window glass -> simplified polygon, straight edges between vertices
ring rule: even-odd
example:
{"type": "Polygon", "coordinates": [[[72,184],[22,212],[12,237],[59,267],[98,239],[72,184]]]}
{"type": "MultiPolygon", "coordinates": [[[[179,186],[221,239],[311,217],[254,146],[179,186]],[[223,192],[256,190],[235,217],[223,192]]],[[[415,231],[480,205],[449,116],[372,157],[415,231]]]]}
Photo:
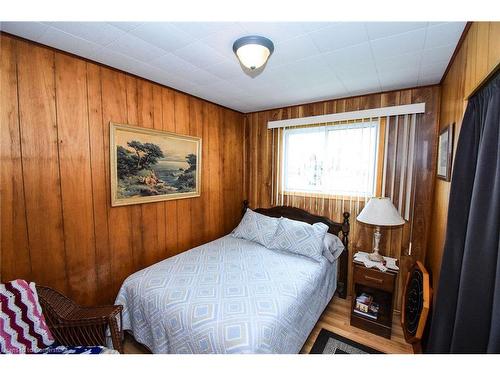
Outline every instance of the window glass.
{"type": "Polygon", "coordinates": [[[374,195],[376,174],[378,139],[378,122],[363,122],[354,124],[294,129],[285,129],[284,134],[284,148],[283,179],[285,192],[306,192],[333,195],[346,195],[369,196],[374,195]]]}

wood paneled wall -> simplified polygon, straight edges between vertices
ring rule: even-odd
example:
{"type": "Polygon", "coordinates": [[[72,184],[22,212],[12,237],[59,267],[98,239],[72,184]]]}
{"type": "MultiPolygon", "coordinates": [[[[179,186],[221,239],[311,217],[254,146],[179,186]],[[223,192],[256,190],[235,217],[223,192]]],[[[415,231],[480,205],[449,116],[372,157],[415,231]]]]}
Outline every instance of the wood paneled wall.
{"type": "Polygon", "coordinates": [[[0,110],[1,132],[1,280],[22,278],[53,287],[84,304],[112,303],[122,282],[131,273],[165,258],[228,233],[239,222],[243,197],[243,115],[208,102],[94,63],[6,35],[1,34],[1,95],[0,110]],[[202,197],[112,208],[110,202],[109,128],[110,121],[198,136],[203,138],[202,197]]]}
{"type": "MultiPolygon", "coordinates": [[[[455,151],[464,113],[467,105],[467,98],[490,74],[500,63],[500,22],[473,22],[458,51],[442,84],[441,96],[440,129],[454,122],[455,123],[454,150],[455,151]]],[[[432,273],[434,290],[437,291],[437,287],[446,232],[450,183],[436,178],[434,194],[434,203],[432,217],[432,222],[435,227],[431,234],[429,245],[429,255],[427,261],[427,265],[432,273]]]]}
{"type": "MultiPolygon", "coordinates": [[[[400,259],[401,274],[405,275],[415,260],[425,260],[428,238],[431,227],[430,221],[433,190],[434,186],[439,108],[439,86],[424,87],[321,102],[264,111],[248,114],[245,118],[245,195],[249,200],[251,207],[267,207],[271,205],[273,143],[271,131],[266,128],[268,121],[336,113],[397,105],[426,102],[426,113],[417,117],[416,129],[415,182],[416,190],[414,206],[414,229],[412,247],[412,254],[408,255],[410,225],[406,224],[403,228],[383,230],[383,253],[400,259]]],[[[359,230],[351,235],[349,252],[350,259],[357,250],[371,250],[373,229],[362,225],[357,225],[359,230]]],[[[400,296],[405,278],[399,277],[398,295],[395,307],[400,308],[400,296]]],[[[324,205],[309,204],[305,209],[321,215],[325,211],[316,211],[324,205]]],[[[352,286],[352,271],[349,275],[349,291],[352,286]]],[[[300,206],[301,197],[293,199],[300,206]]],[[[344,202],[347,212],[351,202],[344,202]]],[[[342,217],[331,217],[332,220],[340,221],[342,217]]],[[[403,153],[397,152],[397,158],[403,153]]],[[[395,154],[389,151],[388,155],[395,154]]],[[[356,220],[354,216],[351,221],[356,220]]]]}

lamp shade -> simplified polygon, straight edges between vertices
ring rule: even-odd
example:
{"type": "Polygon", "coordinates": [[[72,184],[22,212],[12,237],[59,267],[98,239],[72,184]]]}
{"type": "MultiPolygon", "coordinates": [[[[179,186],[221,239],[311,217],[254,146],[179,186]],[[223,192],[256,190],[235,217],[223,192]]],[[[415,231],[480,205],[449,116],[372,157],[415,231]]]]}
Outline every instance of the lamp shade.
{"type": "Polygon", "coordinates": [[[389,198],[383,197],[378,197],[374,198],[371,198],[357,217],[357,221],[367,224],[381,226],[396,226],[403,225],[405,222],[396,209],[389,198]]]}
{"type": "Polygon", "coordinates": [[[233,50],[242,65],[251,70],[258,69],[264,65],[274,50],[274,46],[271,40],[261,36],[246,36],[235,41],[233,45],[233,50]]]}

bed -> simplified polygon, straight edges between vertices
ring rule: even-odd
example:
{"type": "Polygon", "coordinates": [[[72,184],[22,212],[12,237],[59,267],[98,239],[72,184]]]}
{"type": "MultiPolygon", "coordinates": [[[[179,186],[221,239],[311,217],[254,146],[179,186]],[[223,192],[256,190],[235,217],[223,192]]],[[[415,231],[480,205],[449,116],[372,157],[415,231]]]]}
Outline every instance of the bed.
{"type": "MultiPolygon", "coordinates": [[[[162,261],[133,274],[125,280],[117,296],[116,303],[124,306],[122,321],[124,330],[129,331],[138,342],[146,346],[154,353],[298,353],[325,308],[336,292],[345,299],[347,275],[347,251],[343,252],[334,264],[325,259],[319,262],[297,255],[269,249],[257,243],[228,235],[162,261]]],[[[313,215],[298,208],[280,206],[267,209],[257,209],[253,211],[272,217],[282,217],[311,223],[322,222],[329,226],[328,232],[339,235],[347,250],[349,227],[349,213],[344,213],[344,223],[336,223],[326,218],[313,215]]]]}

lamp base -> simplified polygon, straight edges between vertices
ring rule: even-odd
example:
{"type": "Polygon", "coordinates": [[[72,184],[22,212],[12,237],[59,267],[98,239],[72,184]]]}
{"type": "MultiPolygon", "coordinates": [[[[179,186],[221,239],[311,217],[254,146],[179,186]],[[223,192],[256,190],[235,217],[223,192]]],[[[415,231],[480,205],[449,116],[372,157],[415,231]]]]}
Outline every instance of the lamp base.
{"type": "Polygon", "coordinates": [[[373,236],[373,252],[368,255],[368,257],[371,261],[378,262],[382,262],[383,260],[383,256],[379,254],[379,245],[381,237],[380,228],[379,226],[376,226],[375,229],[373,236]]]}
{"type": "Polygon", "coordinates": [[[384,257],[377,252],[373,252],[368,255],[368,258],[372,261],[378,262],[382,262],[384,257]]]}

